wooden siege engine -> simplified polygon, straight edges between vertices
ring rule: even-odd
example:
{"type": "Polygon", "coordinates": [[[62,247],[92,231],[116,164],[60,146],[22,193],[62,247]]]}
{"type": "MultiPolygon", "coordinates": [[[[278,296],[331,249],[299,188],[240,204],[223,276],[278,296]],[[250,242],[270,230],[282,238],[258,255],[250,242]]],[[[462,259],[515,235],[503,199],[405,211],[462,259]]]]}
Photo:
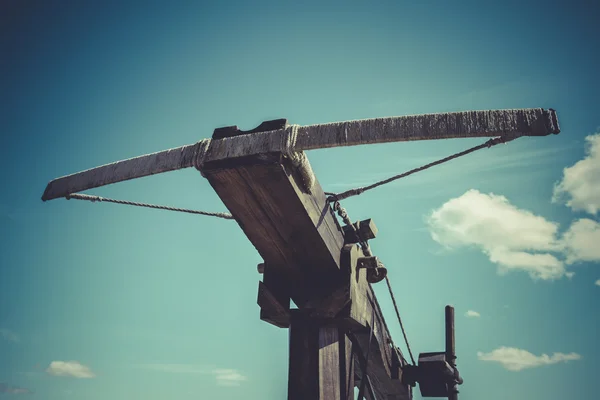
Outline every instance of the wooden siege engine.
{"type": "Polygon", "coordinates": [[[526,109],[469,112],[386,118],[308,126],[288,125],[284,119],[264,122],[256,129],[245,132],[233,127],[215,129],[212,137],[194,144],[113,163],[57,179],[49,183],[42,197],[44,201],[61,197],[91,200],[94,196],[76,195],[81,191],[130,179],[192,166],[200,170],[264,260],[257,268],[264,278],[258,285],[258,302],[261,320],[280,328],[289,328],[289,347],[288,400],[345,400],[353,398],[355,385],[367,399],[390,400],[408,400],[412,398],[412,387],[419,383],[422,396],[457,398],[456,385],[462,383],[455,362],[453,308],[446,307],[446,348],[444,352],[420,354],[418,365],[409,365],[392,340],[372,285],[385,279],[390,289],[385,268],[369,249],[368,241],[377,237],[377,229],[372,219],[352,223],[338,201],[342,196],[326,195],[313,173],[303,150],[396,141],[483,137],[496,137],[478,148],[488,147],[524,136],[543,136],[560,132],[555,110],[526,109]],[[345,226],[340,225],[335,212],[342,216],[345,226]],[[289,308],[292,299],[298,309],[289,308]]]}

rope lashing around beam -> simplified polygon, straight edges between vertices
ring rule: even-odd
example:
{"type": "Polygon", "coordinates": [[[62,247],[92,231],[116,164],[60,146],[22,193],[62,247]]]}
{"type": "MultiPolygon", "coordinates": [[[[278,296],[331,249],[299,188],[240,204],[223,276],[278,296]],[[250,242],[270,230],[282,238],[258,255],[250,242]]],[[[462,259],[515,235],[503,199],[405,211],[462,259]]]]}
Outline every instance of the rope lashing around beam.
{"type": "MultiPolygon", "coordinates": [[[[282,131],[280,149],[284,156],[289,159],[300,175],[304,188],[307,193],[312,194],[312,189],[316,180],[313,170],[304,151],[295,151],[298,134],[299,125],[289,125],[282,131]]],[[[204,163],[211,143],[211,139],[202,139],[194,145],[193,165],[204,177],[203,169],[204,163]]],[[[230,138],[224,138],[225,141],[230,138]]]]}
{"type": "Polygon", "coordinates": [[[84,200],[95,202],[106,202],[118,204],[157,209],[195,214],[218,217],[224,219],[235,219],[231,214],[218,212],[209,212],[194,210],[180,208],[167,206],[136,202],[121,200],[119,200],[97,196],[82,194],[71,194],[66,197],[67,200],[71,199],[84,200]]]}
{"type": "Polygon", "coordinates": [[[300,174],[306,192],[310,194],[312,193],[312,189],[316,180],[313,170],[304,151],[294,151],[296,145],[299,125],[289,125],[285,130],[285,134],[281,136],[283,141],[282,146],[282,151],[291,162],[293,166],[297,169],[300,174]]]}
{"type": "Polygon", "coordinates": [[[339,193],[325,192],[326,195],[329,196],[328,201],[333,202],[345,199],[350,197],[359,195],[366,191],[373,189],[401,178],[406,177],[414,173],[422,171],[434,166],[444,163],[468,154],[484,148],[489,148],[502,143],[506,143],[517,138],[519,136],[504,136],[491,139],[480,145],[471,148],[461,152],[456,153],[447,157],[397,175],[364,187],[360,187],[352,189],[339,193]]]}
{"type": "Polygon", "coordinates": [[[203,139],[198,142],[195,145],[193,159],[193,165],[201,174],[204,178],[203,167],[205,158],[209,148],[212,139],[203,139]]]}

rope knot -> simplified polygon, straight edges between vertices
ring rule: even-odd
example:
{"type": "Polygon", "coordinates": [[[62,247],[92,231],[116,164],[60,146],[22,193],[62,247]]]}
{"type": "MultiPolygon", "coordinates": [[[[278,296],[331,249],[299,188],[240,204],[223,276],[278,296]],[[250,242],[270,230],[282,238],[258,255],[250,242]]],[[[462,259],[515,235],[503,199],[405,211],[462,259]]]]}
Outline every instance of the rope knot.
{"type": "Polygon", "coordinates": [[[204,163],[211,141],[211,139],[203,139],[196,143],[194,149],[194,153],[192,163],[195,168],[200,172],[203,177],[205,176],[202,170],[204,163]]]}
{"type": "Polygon", "coordinates": [[[312,190],[316,180],[314,173],[306,155],[303,151],[297,151],[295,150],[297,139],[299,125],[289,125],[283,132],[281,149],[284,155],[291,161],[293,166],[297,168],[301,176],[303,185],[307,193],[312,194],[312,190]]]}

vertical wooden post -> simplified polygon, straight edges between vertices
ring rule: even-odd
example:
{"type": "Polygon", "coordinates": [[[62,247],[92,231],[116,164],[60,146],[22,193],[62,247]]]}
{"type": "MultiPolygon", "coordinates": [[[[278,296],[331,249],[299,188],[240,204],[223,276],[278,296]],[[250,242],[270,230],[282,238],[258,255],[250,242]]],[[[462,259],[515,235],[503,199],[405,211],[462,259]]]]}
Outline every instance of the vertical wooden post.
{"type": "Polygon", "coordinates": [[[342,330],[334,325],[327,325],[324,321],[313,318],[298,310],[292,310],[290,321],[290,344],[288,390],[288,400],[349,400],[353,398],[354,375],[351,343],[342,330]]]}
{"type": "MultiPolygon", "coordinates": [[[[445,308],[445,324],[446,360],[451,367],[454,368],[456,367],[455,337],[455,329],[454,308],[448,304],[445,308]]],[[[458,392],[456,385],[454,384],[448,386],[448,400],[457,400],[457,396],[458,392]]]]}

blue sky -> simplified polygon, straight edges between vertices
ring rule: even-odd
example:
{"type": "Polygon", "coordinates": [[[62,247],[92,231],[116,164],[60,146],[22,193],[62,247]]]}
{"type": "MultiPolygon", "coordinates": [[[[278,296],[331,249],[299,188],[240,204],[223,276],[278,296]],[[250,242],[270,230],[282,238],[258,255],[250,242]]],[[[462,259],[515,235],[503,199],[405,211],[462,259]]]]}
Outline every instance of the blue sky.
{"type": "MultiPolygon", "coordinates": [[[[600,125],[598,6],[590,2],[455,1],[293,2],[147,2],[11,1],[0,5],[0,182],[0,397],[95,400],[216,398],[284,399],[287,385],[287,332],[260,321],[256,301],[259,255],[233,221],[114,205],[60,200],[44,203],[39,199],[49,179],[117,160],[196,142],[220,126],[235,125],[248,130],[267,119],[282,118],[301,125],[365,118],[467,110],[538,107],[557,109],[563,133],[557,136],[522,139],[462,158],[343,202],[352,219],[374,218],[380,232],[371,247],[387,266],[414,353],[443,350],[443,306],[456,306],[458,363],[465,380],[460,399],[593,399],[596,394],[600,292],[599,279],[600,140],[596,134],[600,125]]],[[[482,142],[476,139],[378,145],[310,151],[308,157],[324,190],[338,191],[393,175],[482,142]]],[[[208,183],[194,170],[185,170],[118,184],[90,191],[97,195],[213,211],[227,211],[208,183]]],[[[396,343],[405,349],[384,285],[375,287],[396,343]]]]}

